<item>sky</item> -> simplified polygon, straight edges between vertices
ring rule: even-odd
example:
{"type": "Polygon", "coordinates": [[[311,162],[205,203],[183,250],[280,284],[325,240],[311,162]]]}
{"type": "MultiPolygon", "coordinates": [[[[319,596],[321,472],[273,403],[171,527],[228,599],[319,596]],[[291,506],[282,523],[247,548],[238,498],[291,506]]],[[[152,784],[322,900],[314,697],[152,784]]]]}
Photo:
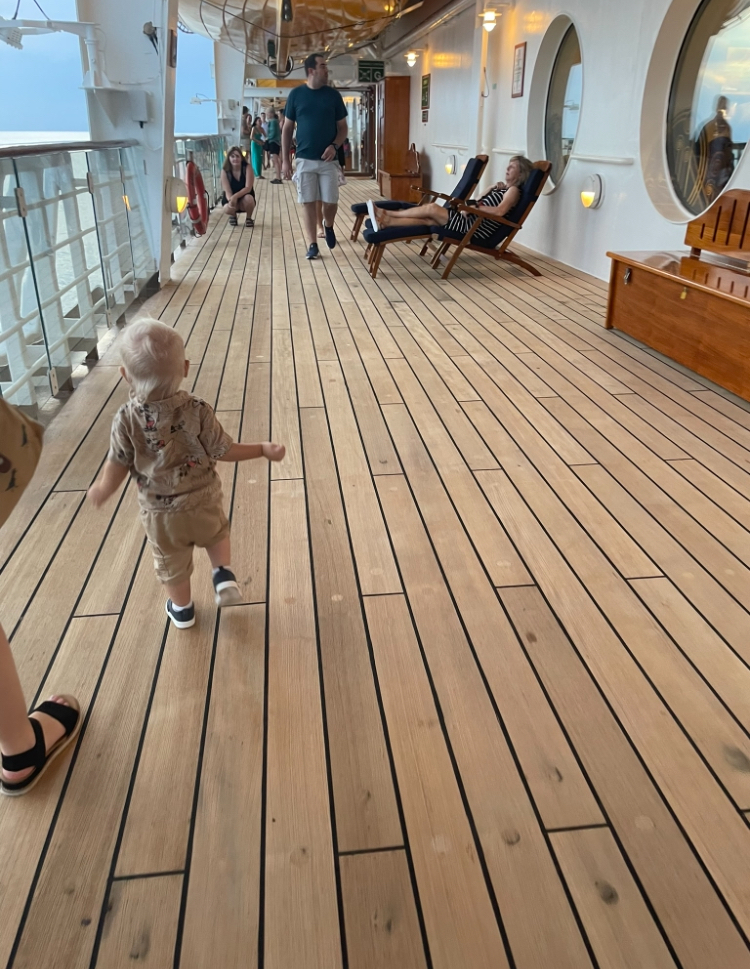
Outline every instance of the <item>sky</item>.
{"type": "MultiPolygon", "coordinates": [[[[0,92],[15,92],[0,98],[0,131],[88,131],[88,125],[84,92],[80,89],[82,70],[78,38],[59,33],[25,38],[20,52],[0,41],[0,92]]],[[[187,35],[181,32],[178,41],[178,62],[176,96],[175,129],[177,134],[208,134],[217,132],[216,104],[190,105],[190,98],[198,94],[215,99],[215,84],[210,72],[214,45],[207,38],[197,35],[187,35]]],[[[38,0],[49,20],[76,20],[75,0],[38,0]]],[[[46,19],[32,0],[20,0],[19,19],[46,19]]],[[[9,19],[13,17],[18,0],[0,0],[0,16],[9,19]]]]}

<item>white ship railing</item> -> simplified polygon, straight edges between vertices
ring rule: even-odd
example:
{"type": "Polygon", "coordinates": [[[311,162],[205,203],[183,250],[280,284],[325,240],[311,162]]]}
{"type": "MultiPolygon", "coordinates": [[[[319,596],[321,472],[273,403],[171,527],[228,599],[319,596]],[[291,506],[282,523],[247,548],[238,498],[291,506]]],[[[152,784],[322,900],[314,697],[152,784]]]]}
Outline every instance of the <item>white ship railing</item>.
{"type": "MultiPolygon", "coordinates": [[[[154,278],[158,260],[150,235],[146,204],[143,151],[136,141],[33,146],[0,149],[0,396],[33,411],[63,388],[72,388],[72,374],[84,361],[96,358],[99,341],[154,278]]],[[[191,154],[201,169],[211,205],[220,197],[220,171],[227,147],[222,136],[175,139],[175,172],[183,178],[191,154]]],[[[173,251],[177,250],[193,229],[185,213],[173,219],[173,251]]]]}

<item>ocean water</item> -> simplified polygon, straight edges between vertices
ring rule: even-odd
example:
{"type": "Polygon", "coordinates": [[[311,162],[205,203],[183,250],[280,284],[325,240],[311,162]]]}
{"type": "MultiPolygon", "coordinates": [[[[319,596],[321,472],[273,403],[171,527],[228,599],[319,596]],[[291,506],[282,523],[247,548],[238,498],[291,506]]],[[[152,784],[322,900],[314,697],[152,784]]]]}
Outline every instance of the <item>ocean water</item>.
{"type": "Polygon", "coordinates": [[[41,131],[0,131],[0,147],[33,145],[38,144],[90,141],[90,136],[88,131],[57,132],[41,131]]]}

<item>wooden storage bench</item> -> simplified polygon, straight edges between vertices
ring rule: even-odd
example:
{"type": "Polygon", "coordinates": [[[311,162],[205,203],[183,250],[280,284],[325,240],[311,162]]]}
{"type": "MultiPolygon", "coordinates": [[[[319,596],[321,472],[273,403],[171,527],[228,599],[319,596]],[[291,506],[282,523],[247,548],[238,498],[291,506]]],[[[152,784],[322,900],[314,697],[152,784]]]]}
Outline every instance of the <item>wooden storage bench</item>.
{"type": "Polygon", "coordinates": [[[620,330],[745,399],[750,400],[750,226],[750,191],[737,190],[726,193],[702,216],[688,225],[685,242],[691,249],[690,254],[645,252],[609,253],[612,263],[606,326],[620,330]]]}

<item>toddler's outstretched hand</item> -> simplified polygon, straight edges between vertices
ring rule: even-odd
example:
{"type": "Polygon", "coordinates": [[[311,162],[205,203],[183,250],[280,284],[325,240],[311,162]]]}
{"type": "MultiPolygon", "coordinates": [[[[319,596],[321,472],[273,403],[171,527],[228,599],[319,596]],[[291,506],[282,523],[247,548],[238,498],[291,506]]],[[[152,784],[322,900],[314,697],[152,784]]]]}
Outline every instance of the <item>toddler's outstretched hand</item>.
{"type": "Polygon", "coordinates": [[[286,449],[283,444],[273,444],[268,441],[263,441],[263,457],[268,459],[270,461],[282,461],[286,453],[286,449]]]}
{"type": "Polygon", "coordinates": [[[97,482],[89,487],[87,494],[88,500],[97,508],[102,506],[107,499],[108,495],[105,491],[101,483],[97,482]]]}
{"type": "Polygon", "coordinates": [[[267,442],[262,443],[262,452],[264,457],[271,461],[278,462],[284,458],[286,451],[285,446],[267,442]]]}

